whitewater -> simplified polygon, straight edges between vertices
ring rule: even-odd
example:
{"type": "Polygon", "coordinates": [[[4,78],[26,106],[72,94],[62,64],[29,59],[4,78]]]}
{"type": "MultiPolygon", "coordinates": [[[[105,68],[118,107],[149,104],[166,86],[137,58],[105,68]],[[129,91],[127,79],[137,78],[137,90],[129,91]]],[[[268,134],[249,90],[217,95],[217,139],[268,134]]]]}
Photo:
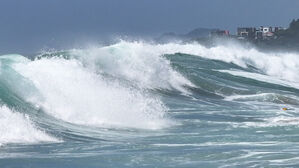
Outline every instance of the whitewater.
{"type": "Polygon", "coordinates": [[[254,48],[235,43],[219,44],[212,47],[207,47],[197,43],[172,43],[160,44],[137,41],[121,41],[114,44],[103,46],[94,45],[86,48],[44,52],[37,54],[32,58],[25,55],[13,54],[0,56],[0,167],[79,167],[281,167],[295,167],[299,166],[299,61],[299,54],[294,52],[263,52],[254,48]]]}

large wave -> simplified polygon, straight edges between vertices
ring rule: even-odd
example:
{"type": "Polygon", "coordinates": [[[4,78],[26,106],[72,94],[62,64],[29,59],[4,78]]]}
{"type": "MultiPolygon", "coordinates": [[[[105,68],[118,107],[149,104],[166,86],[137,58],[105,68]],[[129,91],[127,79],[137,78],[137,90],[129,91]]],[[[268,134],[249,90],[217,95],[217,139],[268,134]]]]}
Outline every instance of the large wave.
{"type": "Polygon", "coordinates": [[[121,42],[110,46],[100,47],[92,47],[88,49],[81,50],[75,49],[70,51],[70,55],[80,60],[84,64],[89,67],[91,67],[97,71],[102,72],[137,83],[139,87],[145,88],[158,89],[170,89],[174,88],[183,92],[186,91],[183,86],[194,86],[191,82],[171,67],[169,60],[165,59],[163,55],[169,53],[160,49],[159,45],[155,45],[146,43],[138,42],[127,42],[123,41],[121,42]]]}
{"type": "MultiPolygon", "coordinates": [[[[221,45],[209,48],[203,46],[197,43],[183,44],[172,43],[164,44],[156,44],[141,42],[132,42],[123,41],[109,46],[100,46],[83,49],[75,49],[59,52],[50,52],[41,54],[35,60],[30,60],[20,55],[8,55],[0,57],[0,92],[4,93],[11,92],[11,96],[0,95],[0,103],[6,105],[11,97],[15,96],[14,101],[21,99],[37,108],[62,121],[81,125],[101,127],[124,127],[148,129],[157,129],[169,126],[171,119],[167,116],[168,108],[162,100],[159,90],[174,91],[188,96],[192,94],[192,90],[203,89],[192,79],[188,78],[188,74],[182,72],[174,67],[170,59],[177,53],[182,53],[207,59],[236,64],[244,69],[233,69],[232,65],[230,69],[211,70],[216,72],[239,76],[290,87],[298,88],[299,74],[299,65],[298,54],[292,53],[264,53],[253,48],[249,49],[236,44],[228,46],[221,45]],[[247,67],[255,67],[256,72],[245,72],[247,67]]],[[[32,137],[32,141],[38,140],[43,141],[51,140],[51,137],[36,128],[26,115],[11,112],[6,106],[1,106],[1,119],[8,123],[7,116],[13,116],[13,120],[23,121],[21,126],[30,132],[37,132],[32,137]]],[[[266,94],[267,102],[279,98],[279,102],[290,102],[278,94],[266,94]]],[[[255,97],[245,95],[248,97],[229,97],[224,100],[234,100],[255,99],[255,97]]],[[[0,143],[9,142],[19,142],[16,140],[4,140],[0,143]]],[[[198,64],[198,70],[204,65],[198,64]]],[[[16,105],[12,102],[8,107],[16,105]]],[[[183,64],[188,67],[188,61],[183,64]]],[[[254,95],[259,95],[255,91],[254,95]]],[[[209,87],[208,83],[204,85],[209,87]]],[[[219,82],[211,80],[215,83],[219,82]]]]}
{"type": "Polygon", "coordinates": [[[68,60],[54,57],[55,58],[45,58],[38,60],[18,63],[14,64],[14,69],[24,77],[32,81],[39,92],[38,95],[43,99],[38,99],[33,96],[24,98],[37,106],[41,106],[47,112],[55,117],[71,123],[87,125],[100,126],[110,125],[119,126],[154,129],[162,127],[167,122],[163,119],[166,109],[158,97],[152,96],[144,90],[132,87],[123,84],[117,80],[108,79],[101,75],[95,73],[87,68],[83,67],[81,63],[77,60],[73,59],[68,60]]]}
{"type": "Polygon", "coordinates": [[[220,61],[232,63],[243,67],[252,66],[258,69],[264,73],[271,76],[290,81],[299,81],[299,58],[298,60],[299,54],[282,52],[261,52],[254,48],[248,48],[236,43],[231,43],[227,45],[219,45],[209,48],[197,43],[192,43],[182,44],[176,43],[158,44],[154,44],[142,42],[132,42],[122,41],[119,43],[104,47],[93,47],[83,50],[76,49],[71,51],[73,55],[79,56],[86,64],[98,67],[100,70],[114,74],[123,76],[131,80],[135,80],[148,86],[161,87],[172,86],[176,88],[181,85],[193,85],[189,81],[175,71],[173,71],[169,65],[169,61],[165,60],[160,56],[167,54],[183,53],[220,61]]]}

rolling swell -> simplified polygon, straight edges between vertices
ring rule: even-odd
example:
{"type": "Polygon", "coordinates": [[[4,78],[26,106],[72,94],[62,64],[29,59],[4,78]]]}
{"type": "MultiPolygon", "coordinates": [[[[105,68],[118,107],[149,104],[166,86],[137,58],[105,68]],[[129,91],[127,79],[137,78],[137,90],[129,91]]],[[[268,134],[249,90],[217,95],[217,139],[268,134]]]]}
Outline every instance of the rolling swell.
{"type": "MultiPolygon", "coordinates": [[[[298,78],[298,55],[290,53],[263,53],[253,49],[247,49],[240,46],[219,46],[211,48],[206,48],[198,44],[178,44],[172,43],[160,45],[137,42],[129,42],[123,41],[114,45],[84,49],[76,49],[65,51],[44,53],[37,56],[35,60],[30,60],[20,55],[11,55],[1,56],[0,71],[0,98],[2,114],[7,115],[16,113],[26,117],[17,117],[27,123],[27,129],[32,132],[38,132],[39,136],[33,140],[24,142],[31,142],[56,141],[61,138],[84,139],[88,130],[96,128],[127,128],[148,129],[152,130],[166,128],[175,124],[175,119],[170,118],[173,102],[185,102],[178,99],[197,101],[197,104],[201,105],[201,101],[212,102],[216,105],[221,105],[227,101],[240,103],[256,101],[258,102],[288,104],[295,108],[298,104],[298,90],[297,86],[298,78]],[[86,128],[82,130],[78,125],[86,128]],[[244,75],[249,73],[253,76],[244,75]]],[[[0,143],[10,143],[10,140],[1,140],[0,143]]]]}

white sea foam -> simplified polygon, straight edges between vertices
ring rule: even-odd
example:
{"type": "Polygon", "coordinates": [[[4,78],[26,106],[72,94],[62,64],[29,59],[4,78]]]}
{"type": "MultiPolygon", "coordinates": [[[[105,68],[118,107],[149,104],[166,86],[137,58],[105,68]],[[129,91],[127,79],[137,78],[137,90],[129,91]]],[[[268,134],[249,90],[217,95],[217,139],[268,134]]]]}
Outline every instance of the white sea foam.
{"type": "Polygon", "coordinates": [[[159,45],[153,45],[145,43],[138,42],[134,42],[130,43],[124,41],[110,46],[102,47],[95,47],[83,50],[71,50],[72,55],[76,55],[81,61],[89,67],[93,67],[97,70],[119,77],[124,78],[129,81],[138,83],[140,87],[147,88],[155,88],[170,89],[174,88],[183,92],[187,92],[182,86],[194,86],[191,82],[175,70],[170,66],[170,62],[166,59],[162,57],[163,54],[167,54],[163,47],[161,49],[159,45]]]}
{"type": "Polygon", "coordinates": [[[278,77],[276,78],[295,82],[299,82],[299,55],[294,53],[267,53],[261,52],[253,48],[249,49],[237,44],[233,44],[225,46],[223,45],[207,48],[197,43],[181,44],[176,43],[160,44],[152,44],[141,42],[130,42],[122,41],[122,42],[106,47],[93,48],[85,50],[72,50],[75,55],[85,56],[84,57],[85,62],[90,64],[97,63],[99,64],[103,71],[111,71],[112,73],[124,76],[128,79],[132,79],[150,86],[166,87],[169,85],[175,87],[182,84],[191,84],[189,82],[170,68],[167,61],[158,56],[165,54],[183,53],[200,56],[205,58],[219,60],[236,64],[243,67],[247,67],[247,65],[251,65],[259,69],[268,75],[278,77]]]}
{"type": "Polygon", "coordinates": [[[130,127],[150,129],[155,129],[167,126],[168,121],[164,116],[166,109],[161,101],[156,97],[150,95],[142,90],[123,85],[116,80],[111,81],[100,75],[95,73],[88,68],[83,67],[81,63],[77,60],[67,60],[60,58],[45,58],[25,63],[19,63],[14,66],[17,71],[25,77],[32,81],[39,92],[43,99],[26,98],[27,100],[44,108],[46,112],[56,117],[65,121],[77,124],[97,126],[109,126],[130,127]]]}
{"type": "Polygon", "coordinates": [[[250,127],[273,127],[290,126],[294,126],[298,127],[299,125],[299,117],[293,117],[285,116],[281,115],[283,116],[278,116],[265,119],[264,120],[263,122],[248,122],[242,123],[245,124],[241,126],[245,127],[243,126],[250,127]]]}
{"type": "Polygon", "coordinates": [[[147,94],[143,89],[151,88],[176,89],[186,93],[184,85],[193,86],[191,82],[172,68],[169,61],[161,56],[165,54],[183,53],[234,63],[244,67],[248,65],[252,65],[258,68],[266,74],[277,78],[279,82],[287,79],[290,83],[282,83],[286,85],[296,84],[299,80],[299,61],[297,54],[287,53],[263,53],[253,49],[247,49],[241,46],[219,46],[208,48],[196,43],[186,44],[177,44],[173,43],[163,44],[152,44],[141,42],[129,42],[123,41],[116,44],[104,47],[96,47],[85,49],[74,49],[70,53],[72,59],[68,60],[56,58],[45,58],[27,63],[21,63],[16,66],[16,70],[21,74],[33,82],[43,96],[43,101],[38,100],[33,101],[45,108],[47,112],[56,117],[69,122],[88,125],[116,125],[129,127],[146,128],[159,128],[165,125],[165,121],[164,116],[166,109],[161,101],[157,97],[147,94]],[[139,87],[134,89],[128,86],[123,85],[122,78],[132,83],[136,82],[139,87]],[[115,77],[113,82],[109,80],[102,74],[109,74],[115,77]]]}
{"type": "Polygon", "coordinates": [[[44,132],[38,129],[31,121],[28,116],[11,110],[8,107],[4,106],[0,106],[0,144],[15,143],[27,143],[48,142],[55,142],[59,141],[55,138],[48,135],[44,132]]]}
{"type": "Polygon", "coordinates": [[[178,144],[174,143],[170,144],[169,143],[161,144],[151,144],[154,146],[158,146],[175,147],[199,147],[216,146],[273,146],[271,145],[278,143],[273,141],[268,141],[266,142],[213,142],[197,143],[183,144],[185,143],[178,144]]]}
{"type": "Polygon", "coordinates": [[[257,100],[261,98],[262,98],[262,99],[275,94],[271,93],[261,93],[261,94],[245,95],[234,95],[225,97],[225,100],[229,101],[238,100],[257,100]]]}
{"type": "Polygon", "coordinates": [[[250,101],[267,102],[278,103],[282,104],[286,104],[299,105],[298,97],[297,97],[293,95],[282,95],[275,93],[259,93],[261,94],[243,95],[234,95],[225,97],[225,100],[230,101],[250,101]]]}

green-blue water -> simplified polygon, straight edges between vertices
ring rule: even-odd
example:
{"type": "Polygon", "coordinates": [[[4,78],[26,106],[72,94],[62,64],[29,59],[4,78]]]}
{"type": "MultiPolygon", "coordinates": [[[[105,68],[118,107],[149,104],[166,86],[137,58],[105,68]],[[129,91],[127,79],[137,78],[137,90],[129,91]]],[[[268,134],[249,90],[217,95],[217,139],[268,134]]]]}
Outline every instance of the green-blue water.
{"type": "Polygon", "coordinates": [[[32,59],[19,55],[0,55],[0,167],[38,167],[51,168],[68,167],[72,168],[81,167],[238,167],[299,167],[299,116],[298,112],[299,102],[299,53],[264,53],[235,44],[206,48],[198,44],[178,44],[172,43],[160,45],[137,42],[123,42],[108,46],[44,53],[32,59]]]}

